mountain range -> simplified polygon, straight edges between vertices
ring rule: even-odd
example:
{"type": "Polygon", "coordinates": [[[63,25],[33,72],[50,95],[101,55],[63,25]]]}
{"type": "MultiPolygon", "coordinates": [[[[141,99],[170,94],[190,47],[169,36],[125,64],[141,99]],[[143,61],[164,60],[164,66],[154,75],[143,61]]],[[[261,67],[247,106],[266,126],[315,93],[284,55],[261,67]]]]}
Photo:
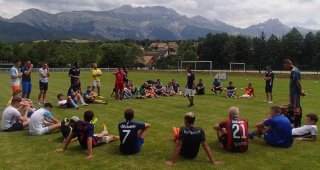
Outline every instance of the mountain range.
{"type": "MultiPolygon", "coordinates": [[[[277,19],[270,19],[263,23],[256,24],[243,29],[229,25],[216,19],[210,20],[201,16],[189,17],[181,15],[172,9],[161,6],[145,7],[134,7],[125,5],[108,11],[83,11],[63,12],[55,14],[51,14],[37,9],[29,9],[10,19],[0,18],[0,40],[12,42],[23,41],[30,41],[46,39],[69,39],[73,38],[84,39],[104,40],[108,39],[113,40],[131,39],[140,40],[144,39],[165,40],[190,39],[197,39],[205,36],[209,33],[214,34],[224,32],[235,35],[260,36],[263,31],[267,37],[273,34],[277,36],[281,36],[289,32],[292,28],[282,23],[277,19]]],[[[303,35],[311,31],[316,33],[316,31],[300,27],[296,27],[303,35]]]]}

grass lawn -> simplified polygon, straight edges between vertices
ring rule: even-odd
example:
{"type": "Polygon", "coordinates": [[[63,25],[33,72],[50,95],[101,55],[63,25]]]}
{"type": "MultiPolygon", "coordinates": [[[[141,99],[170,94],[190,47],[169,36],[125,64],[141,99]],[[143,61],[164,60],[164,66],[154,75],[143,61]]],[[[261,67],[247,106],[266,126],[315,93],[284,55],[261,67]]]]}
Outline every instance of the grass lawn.
{"type": "MultiPolygon", "coordinates": [[[[191,161],[180,158],[172,169],[320,169],[319,140],[315,142],[295,142],[291,148],[287,149],[274,148],[266,145],[262,139],[250,140],[248,153],[234,154],[226,152],[218,141],[215,133],[212,129],[212,125],[228,118],[227,113],[228,107],[234,105],[240,108],[241,117],[249,121],[249,130],[253,129],[255,124],[268,116],[268,110],[271,105],[262,102],[265,98],[263,77],[245,75],[229,76],[229,80],[234,81],[234,85],[239,88],[238,95],[243,93],[240,87],[245,87],[248,82],[252,82],[256,92],[256,98],[252,100],[228,99],[221,96],[214,96],[210,94],[209,89],[213,76],[196,74],[196,79],[202,78],[207,86],[206,96],[195,96],[195,106],[191,108],[186,107],[188,103],[186,98],[180,96],[168,97],[163,97],[156,99],[115,101],[110,95],[114,82],[114,78],[111,73],[104,73],[102,80],[102,94],[108,98],[109,105],[92,105],[78,110],[57,108],[56,94],[61,93],[66,94],[70,82],[67,73],[52,73],[49,82],[48,101],[56,105],[51,112],[59,119],[76,115],[82,118],[84,111],[89,109],[94,111],[97,118],[96,132],[101,132],[103,123],[107,124],[110,134],[118,134],[117,127],[118,122],[123,121],[123,111],[127,108],[132,108],[136,111],[135,121],[147,122],[152,124],[141,153],[133,156],[122,156],[118,149],[119,142],[112,143],[93,149],[94,160],[86,160],[86,151],[81,149],[77,142],[72,143],[66,153],[55,153],[55,149],[63,146],[60,132],[38,137],[29,136],[27,131],[8,133],[0,132],[0,169],[125,169],[165,169],[164,161],[171,157],[174,146],[172,138],[172,126],[183,126],[183,117],[185,113],[191,111],[196,114],[196,125],[202,127],[206,133],[206,138],[213,152],[216,159],[223,161],[225,165],[214,166],[210,164],[204,151],[201,149],[197,158],[191,161]]],[[[304,111],[304,115],[309,112],[319,113],[320,84],[314,80],[302,80],[303,89],[308,91],[309,95],[301,100],[304,111]]],[[[128,77],[140,86],[146,80],[160,78],[164,84],[175,77],[182,86],[186,82],[184,74],[146,73],[130,72],[128,77]]],[[[283,104],[288,102],[288,87],[289,81],[288,77],[275,79],[274,96],[275,104],[283,104]]],[[[0,72],[1,83],[0,88],[5,90],[0,93],[1,113],[11,93],[9,75],[0,72]]],[[[33,73],[32,77],[33,85],[32,98],[34,102],[38,93],[38,73],[33,73]]],[[[92,83],[89,72],[83,72],[81,80],[83,87],[92,83]]],[[[306,118],[303,117],[303,124],[306,118]]],[[[228,82],[223,82],[224,86],[228,82]]]]}

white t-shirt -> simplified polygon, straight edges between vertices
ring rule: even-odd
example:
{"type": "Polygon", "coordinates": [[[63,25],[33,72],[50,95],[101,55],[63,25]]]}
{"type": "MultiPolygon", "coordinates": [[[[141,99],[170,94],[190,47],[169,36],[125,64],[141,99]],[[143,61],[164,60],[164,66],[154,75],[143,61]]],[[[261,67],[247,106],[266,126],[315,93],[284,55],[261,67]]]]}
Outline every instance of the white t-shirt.
{"type": "Polygon", "coordinates": [[[19,75],[19,72],[17,68],[13,66],[10,70],[10,75],[12,86],[20,86],[20,78],[19,77],[15,78],[12,78],[12,76],[16,76],[19,75]]]}
{"type": "Polygon", "coordinates": [[[42,108],[34,112],[30,118],[29,129],[29,133],[32,134],[36,134],[40,131],[41,131],[44,126],[44,122],[45,118],[50,119],[54,118],[50,112],[47,110],[42,108]]]}
{"type": "Polygon", "coordinates": [[[304,126],[297,128],[293,128],[292,131],[292,135],[301,136],[301,135],[305,135],[310,133],[312,136],[317,135],[317,126],[315,125],[304,125],[304,126]]]}
{"type": "Polygon", "coordinates": [[[40,81],[44,83],[48,83],[48,79],[47,75],[48,73],[48,69],[43,69],[42,67],[40,68],[39,69],[39,75],[40,81]]]}
{"type": "Polygon", "coordinates": [[[16,123],[17,118],[21,116],[20,112],[15,108],[11,106],[9,106],[3,111],[2,118],[2,130],[4,130],[9,129],[12,125],[12,124],[16,123]]]}
{"type": "Polygon", "coordinates": [[[62,106],[67,104],[67,100],[60,100],[62,101],[58,101],[58,105],[61,106],[62,106]]]}

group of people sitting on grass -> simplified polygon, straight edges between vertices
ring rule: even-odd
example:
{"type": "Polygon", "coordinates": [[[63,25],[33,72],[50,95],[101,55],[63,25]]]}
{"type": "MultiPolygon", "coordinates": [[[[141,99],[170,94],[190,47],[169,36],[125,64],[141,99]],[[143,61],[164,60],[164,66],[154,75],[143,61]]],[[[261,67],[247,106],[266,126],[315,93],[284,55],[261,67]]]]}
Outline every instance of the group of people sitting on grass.
{"type": "MultiPolygon", "coordinates": [[[[118,124],[119,136],[113,135],[109,135],[106,126],[103,125],[104,129],[101,133],[95,134],[94,130],[98,120],[94,118],[94,114],[91,110],[85,112],[82,120],[75,115],[69,120],[65,118],[61,122],[55,118],[51,112],[53,106],[49,103],[45,103],[43,108],[33,111],[30,106],[26,106],[26,102],[18,95],[11,99],[11,103],[4,111],[2,115],[2,129],[7,132],[23,130],[25,127],[29,127],[29,135],[42,135],[51,133],[60,128],[64,141],[64,147],[55,151],[62,152],[66,150],[70,142],[77,140],[82,148],[87,149],[88,153],[88,158],[93,158],[93,153],[92,148],[115,141],[120,140],[120,152],[124,154],[135,154],[141,151],[148,129],[152,126],[148,123],[141,123],[133,121],[135,112],[131,109],[127,109],[124,113],[125,121],[118,124]],[[22,107],[30,107],[21,112],[22,107]]],[[[299,127],[294,127],[288,117],[290,111],[286,105],[281,106],[275,106],[271,107],[269,116],[264,120],[256,124],[256,128],[250,133],[248,129],[248,122],[240,117],[240,110],[236,107],[230,107],[228,111],[228,119],[213,126],[213,128],[216,132],[219,140],[227,151],[232,152],[247,152],[249,143],[248,139],[254,139],[254,137],[263,137],[266,143],[272,146],[285,148],[289,148],[292,144],[294,138],[298,141],[315,141],[317,137],[317,125],[318,118],[316,114],[311,113],[306,115],[306,125],[299,127]]],[[[221,162],[214,159],[210,148],[206,140],[205,133],[202,128],[195,126],[195,114],[191,113],[187,113],[184,117],[185,125],[180,128],[173,128],[173,134],[176,145],[172,155],[171,159],[164,163],[169,166],[175,163],[179,155],[188,158],[194,158],[198,155],[200,144],[203,147],[211,162],[215,164],[220,164],[221,162]]]]}

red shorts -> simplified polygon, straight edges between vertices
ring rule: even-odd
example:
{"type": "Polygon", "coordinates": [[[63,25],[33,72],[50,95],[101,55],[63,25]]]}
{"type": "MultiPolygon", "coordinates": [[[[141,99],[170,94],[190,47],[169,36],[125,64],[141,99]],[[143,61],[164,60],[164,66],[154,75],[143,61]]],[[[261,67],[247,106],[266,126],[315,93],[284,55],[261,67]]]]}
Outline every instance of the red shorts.
{"type": "Polygon", "coordinates": [[[12,91],[14,92],[18,90],[20,90],[20,86],[11,86],[12,91]]]}
{"type": "Polygon", "coordinates": [[[124,82],[117,82],[116,81],[115,86],[116,91],[123,90],[124,88],[124,82]]]}

